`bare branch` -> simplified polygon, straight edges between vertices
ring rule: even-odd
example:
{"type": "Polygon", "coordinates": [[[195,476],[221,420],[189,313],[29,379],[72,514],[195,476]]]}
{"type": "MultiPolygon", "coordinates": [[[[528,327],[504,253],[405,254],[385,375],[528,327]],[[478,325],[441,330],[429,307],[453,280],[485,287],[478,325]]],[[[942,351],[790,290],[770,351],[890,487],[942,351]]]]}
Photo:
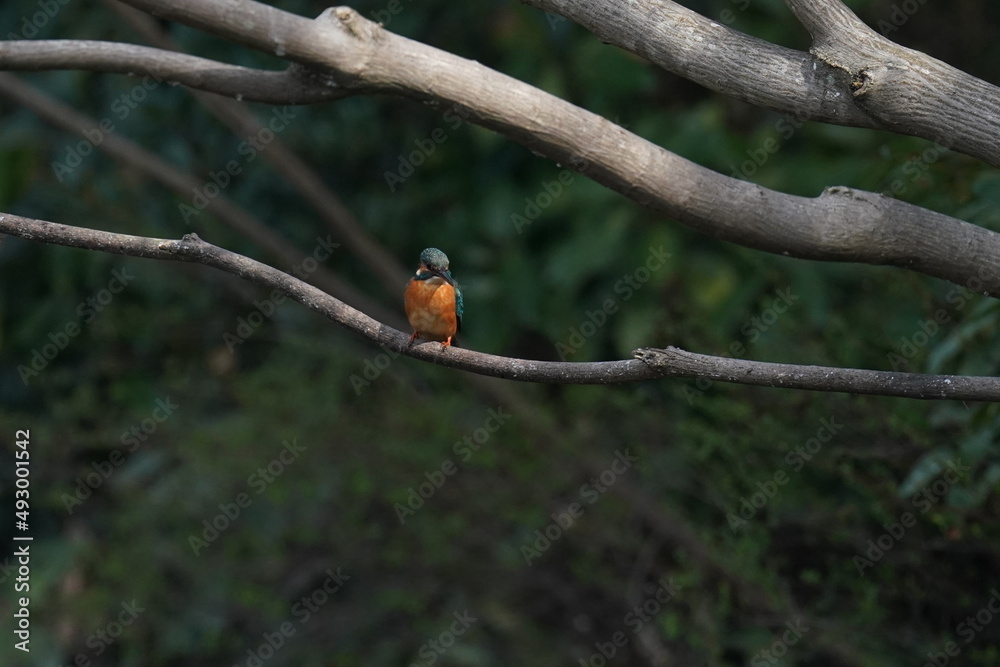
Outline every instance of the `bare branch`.
{"type": "Polygon", "coordinates": [[[1000,166],[1000,89],[923,53],[896,44],[869,28],[839,0],[785,0],[787,4],[814,37],[814,43],[810,51],[821,61],[841,70],[850,77],[850,92],[856,105],[882,128],[926,138],[980,159],[994,166],[1000,166]]]}
{"type": "MultiPolygon", "coordinates": [[[[180,197],[190,202],[193,193],[201,191],[205,187],[205,182],[180,171],[171,164],[116,133],[102,133],[102,139],[97,147],[131,169],[167,186],[180,197]]],[[[223,193],[207,200],[204,210],[258,246],[285,266],[292,267],[301,263],[305,254],[254,216],[237,205],[223,193]]],[[[60,103],[10,74],[0,72],[0,93],[29,108],[54,125],[77,135],[85,131],[98,131],[98,122],[60,103]]],[[[377,313],[389,321],[394,315],[322,265],[309,278],[324,289],[371,313],[377,313]]]]}
{"type": "MultiPolygon", "coordinates": [[[[396,294],[408,278],[409,271],[370,234],[318,173],[287,146],[280,136],[275,135],[273,140],[261,154],[264,160],[314,207],[318,215],[356,257],[361,260],[389,294],[396,294]]],[[[193,92],[194,96],[234,132],[238,137],[259,136],[264,126],[245,104],[204,92],[193,92]]],[[[157,48],[178,51],[177,46],[157,21],[147,14],[114,0],[101,0],[104,5],[121,16],[145,40],[157,48]]],[[[318,85],[329,90],[319,75],[312,75],[311,79],[318,85]]],[[[295,67],[303,72],[304,68],[295,67]]]]}
{"type": "Polygon", "coordinates": [[[407,96],[437,107],[460,108],[469,120],[496,131],[633,199],[711,236],[769,252],[810,259],[902,266],[989,294],[1000,293],[1000,235],[956,219],[872,193],[833,187],[814,199],[783,194],[719,174],[677,156],[592,113],[481,65],[389,32],[346,7],[331,8],[313,22],[249,0],[239,3],[239,17],[229,15],[234,7],[218,0],[125,0],[129,4],[162,17],[179,20],[211,32],[325,71],[343,88],[368,93],[379,92],[407,96]]]}
{"type": "Polygon", "coordinates": [[[261,70],[226,64],[190,55],[143,46],[122,43],[82,40],[21,40],[17,41],[0,41],[0,70],[15,71],[41,71],[67,69],[107,72],[132,75],[145,74],[157,79],[182,84],[191,88],[249,101],[277,104],[309,104],[341,98],[350,93],[335,86],[317,84],[316,75],[294,66],[282,72],[261,70]]]}
{"type": "Polygon", "coordinates": [[[759,106],[794,115],[799,120],[811,120],[842,125],[873,128],[922,137],[1000,167],[1000,89],[924,54],[898,45],[869,28],[838,0],[785,0],[814,38],[809,54],[777,46],[723,26],[669,0],[650,0],[640,3],[610,3],[599,0],[524,0],[527,4],[562,15],[582,25],[602,39],[638,55],[659,66],[719,92],[759,106]]]}
{"type": "Polygon", "coordinates": [[[545,362],[505,357],[459,348],[445,348],[436,342],[408,346],[409,336],[375,320],[318,289],[276,269],[208,243],[191,233],[180,240],[155,239],[75,227],[0,213],[0,232],[36,241],[137,257],[195,262],[218,268],[264,288],[279,290],[315,312],[389,350],[443,366],[516,381],[561,384],[602,384],[625,383],[670,377],[687,378],[697,377],[726,382],[783,388],[870,394],[927,399],[949,399],[1000,402],[1000,378],[913,374],[746,361],[691,353],[676,348],[635,350],[635,359],[603,362],[545,362]]]}
{"type": "Polygon", "coordinates": [[[695,377],[718,381],[773,387],[927,399],[954,399],[995,402],[1000,400],[1000,378],[921,374],[772,363],[717,357],[689,352],[673,347],[662,349],[643,348],[635,351],[635,357],[662,373],[663,377],[695,377]]]}
{"type": "Polygon", "coordinates": [[[875,123],[859,110],[844,92],[849,88],[850,77],[807,53],[776,45],[730,28],[669,0],[649,0],[639,3],[568,0],[523,0],[526,4],[561,15],[581,25],[605,42],[629,51],[664,69],[711,89],[753,105],[795,115],[798,119],[861,127],[876,127],[875,123]]]}
{"type": "Polygon", "coordinates": [[[177,0],[166,4],[156,0],[127,0],[127,4],[198,27],[327,73],[327,80],[347,91],[404,95],[432,105],[461,109],[467,119],[494,130],[633,199],[711,236],[773,253],[810,259],[902,266],[988,294],[1000,293],[1000,234],[877,194],[832,187],[815,199],[787,195],[715,173],[667,151],[590,112],[481,65],[394,34],[345,7],[329,9],[314,22],[249,0],[239,3],[239,16],[230,16],[235,7],[219,0],[177,0]]]}
{"type": "Polygon", "coordinates": [[[869,29],[848,7],[838,0],[785,0],[787,4],[796,17],[814,38],[814,47],[820,47],[843,38],[845,43],[853,43],[859,52],[880,52],[888,46],[896,46],[889,40],[869,29]]]}

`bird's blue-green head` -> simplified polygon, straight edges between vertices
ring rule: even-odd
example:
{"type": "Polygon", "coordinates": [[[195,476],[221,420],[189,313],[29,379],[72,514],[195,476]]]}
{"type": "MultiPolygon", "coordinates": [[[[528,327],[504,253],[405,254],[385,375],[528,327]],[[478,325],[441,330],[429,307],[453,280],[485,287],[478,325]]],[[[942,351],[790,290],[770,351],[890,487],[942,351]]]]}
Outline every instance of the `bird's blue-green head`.
{"type": "Polygon", "coordinates": [[[449,266],[449,260],[446,254],[441,250],[432,247],[424,249],[420,255],[420,262],[428,269],[432,271],[439,271],[443,272],[448,270],[449,266]]]}

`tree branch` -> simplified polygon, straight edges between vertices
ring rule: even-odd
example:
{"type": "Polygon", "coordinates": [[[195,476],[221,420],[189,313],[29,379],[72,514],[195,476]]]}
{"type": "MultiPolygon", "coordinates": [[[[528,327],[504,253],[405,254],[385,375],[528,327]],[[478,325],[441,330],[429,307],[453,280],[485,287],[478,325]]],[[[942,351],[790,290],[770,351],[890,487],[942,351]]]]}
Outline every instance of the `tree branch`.
{"type": "Polygon", "coordinates": [[[794,115],[799,119],[843,125],[875,128],[875,123],[857,108],[843,91],[848,89],[851,78],[807,53],[776,45],[720,24],[670,0],[649,0],[639,3],[574,0],[522,0],[525,4],[563,16],[584,27],[605,42],[635,54],[655,65],[713,90],[756,106],[794,115]]]}
{"type": "Polygon", "coordinates": [[[926,138],[1000,168],[1000,89],[920,52],[897,45],[872,30],[838,0],[785,0],[815,40],[809,54],[778,46],[723,26],[669,0],[650,0],[640,3],[609,3],[602,0],[523,0],[527,4],[562,15],[589,29],[603,41],[615,45],[708,88],[758,106],[794,115],[797,119],[884,130],[926,138]]]}
{"type": "MultiPolygon", "coordinates": [[[[380,282],[388,294],[395,295],[408,278],[410,271],[359,223],[356,217],[326,183],[319,173],[290,149],[280,136],[275,135],[274,139],[261,154],[262,158],[312,205],[318,215],[354,255],[360,259],[380,282]]],[[[213,113],[239,137],[258,136],[264,126],[245,104],[204,92],[193,92],[194,96],[213,113]]],[[[146,41],[155,48],[177,51],[178,47],[160,24],[150,15],[123,4],[117,0],[101,0],[102,4],[116,13],[146,41]]],[[[331,90],[322,83],[325,78],[296,65],[294,77],[306,76],[318,86],[331,90]]]]}
{"type": "Polygon", "coordinates": [[[1000,293],[1000,234],[878,194],[833,187],[814,199],[783,194],[713,172],[665,150],[592,113],[482,65],[388,32],[347,7],[331,8],[312,21],[248,0],[233,5],[217,0],[125,0],[128,4],[165,18],[173,19],[328,73],[334,83],[344,89],[368,94],[379,92],[410,97],[434,106],[459,108],[469,120],[496,131],[553,160],[566,165],[642,204],[714,237],[769,252],[808,259],[901,266],[990,294],[1000,293]]]}
{"type": "Polygon", "coordinates": [[[589,112],[479,64],[390,33],[346,7],[330,9],[312,21],[248,0],[232,5],[216,0],[126,0],[127,4],[191,25],[328,73],[327,81],[345,91],[405,95],[437,107],[446,105],[462,109],[468,119],[496,131],[633,199],[711,236],[769,252],[802,258],[906,267],[987,294],[1000,293],[1000,235],[953,218],[872,193],[833,187],[814,199],[783,194],[719,174],[677,156],[589,112]]]}
{"type": "Polygon", "coordinates": [[[923,374],[773,363],[726,358],[693,353],[673,347],[664,349],[642,348],[634,352],[635,357],[660,372],[662,377],[694,377],[733,383],[791,389],[798,389],[928,399],[953,399],[996,402],[1000,400],[1000,378],[923,374]]]}
{"type": "MultiPolygon", "coordinates": [[[[275,173],[286,179],[316,210],[319,219],[326,223],[346,249],[365,264],[390,295],[397,296],[411,272],[369,234],[315,170],[288,148],[281,136],[276,134],[265,150],[260,152],[262,159],[271,164],[275,173]]],[[[402,313],[384,306],[338,278],[324,266],[319,266],[308,281],[375,318],[396,327],[407,326],[402,313]]],[[[246,103],[216,94],[192,89],[191,94],[212,112],[240,138],[261,136],[263,126],[246,103]]],[[[149,45],[159,49],[176,52],[178,48],[158,21],[147,14],[114,0],[100,0],[108,9],[116,13],[149,45]]],[[[513,385],[488,376],[466,374],[463,379],[469,388],[482,394],[483,399],[510,406],[526,417],[530,414],[531,401],[513,385]]],[[[262,250],[280,261],[278,266],[296,266],[305,256],[277,234],[280,244],[267,243],[262,250]]],[[[241,208],[231,205],[218,208],[210,207],[209,211],[228,224],[253,223],[258,230],[267,226],[241,208]],[[238,211],[243,214],[235,218],[230,214],[238,211]]],[[[326,83],[326,77],[296,65],[289,74],[305,77],[323,89],[322,94],[328,94],[331,89],[326,83]]],[[[154,169],[145,173],[152,178],[177,182],[168,172],[154,169]]],[[[62,117],[60,105],[52,104],[47,109],[62,117]]],[[[41,116],[59,124],[43,110],[37,110],[41,116]]],[[[96,147],[102,151],[107,144],[100,142],[96,147]]],[[[121,160],[121,156],[112,152],[111,157],[121,160]]]]}
{"type": "Polygon", "coordinates": [[[383,324],[318,289],[272,267],[205,242],[192,233],[179,240],[156,239],[81,228],[0,213],[0,232],[31,240],[130,256],[167,260],[195,262],[218,268],[264,288],[279,290],[301,304],[390,351],[451,368],[517,381],[562,384],[603,384],[626,383],[662,378],[704,378],[725,382],[783,388],[856,393],[927,399],[946,399],[1000,402],[1000,378],[913,374],[746,361],[691,353],[676,348],[635,350],[635,359],[603,362],[546,362],[505,357],[459,348],[449,348],[430,342],[410,346],[408,335],[383,324]]]}
{"type": "Polygon", "coordinates": [[[106,72],[131,75],[148,74],[156,79],[182,84],[193,89],[206,91],[247,101],[275,104],[310,104],[342,98],[351,93],[334,86],[317,83],[316,74],[294,66],[284,71],[268,71],[227,64],[181,53],[132,44],[84,40],[21,40],[17,41],[0,41],[0,70],[17,71],[43,71],[65,69],[106,72]]]}
{"type": "MultiPolygon", "coordinates": [[[[96,121],[60,103],[8,73],[0,72],[0,93],[29,108],[54,125],[77,135],[87,131],[100,133],[102,139],[97,147],[126,166],[171,189],[183,200],[191,202],[192,194],[204,190],[205,182],[189,174],[182,172],[169,163],[125,138],[119,133],[105,133],[99,129],[96,121]]],[[[306,255],[295,246],[222,193],[208,200],[203,210],[258,246],[288,268],[301,264],[306,255]]],[[[394,315],[324,266],[319,266],[309,278],[322,288],[371,313],[378,313],[388,320],[394,315]]]]}
{"type": "Polygon", "coordinates": [[[1000,89],[923,53],[898,45],[869,28],[839,0],[786,0],[786,3],[815,39],[810,51],[821,61],[841,70],[850,77],[850,93],[856,105],[882,128],[926,138],[1000,167],[1000,89]]]}

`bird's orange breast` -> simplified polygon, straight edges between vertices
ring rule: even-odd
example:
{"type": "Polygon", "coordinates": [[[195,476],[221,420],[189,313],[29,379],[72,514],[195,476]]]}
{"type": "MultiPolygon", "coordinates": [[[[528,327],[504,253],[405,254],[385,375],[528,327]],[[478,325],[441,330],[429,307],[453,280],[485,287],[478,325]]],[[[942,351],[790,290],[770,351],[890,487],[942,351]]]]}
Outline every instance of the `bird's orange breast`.
{"type": "Polygon", "coordinates": [[[445,341],[456,334],[458,328],[454,287],[437,276],[426,280],[411,279],[405,293],[404,304],[408,320],[413,329],[427,340],[445,341]]]}

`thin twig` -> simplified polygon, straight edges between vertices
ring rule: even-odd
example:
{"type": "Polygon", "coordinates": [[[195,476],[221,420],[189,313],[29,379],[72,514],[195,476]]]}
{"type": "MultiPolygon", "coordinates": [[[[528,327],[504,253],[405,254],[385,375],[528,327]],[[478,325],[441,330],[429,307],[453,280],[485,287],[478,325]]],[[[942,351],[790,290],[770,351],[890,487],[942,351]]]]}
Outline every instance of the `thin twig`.
{"type": "Polygon", "coordinates": [[[295,65],[283,71],[268,71],[233,65],[176,52],[132,44],[87,40],[22,40],[10,42],[0,42],[0,69],[15,71],[45,71],[71,68],[77,70],[151,76],[156,79],[184,85],[191,88],[248,101],[276,104],[310,104],[338,99],[354,93],[332,85],[328,81],[318,82],[315,75],[295,65]]]}

